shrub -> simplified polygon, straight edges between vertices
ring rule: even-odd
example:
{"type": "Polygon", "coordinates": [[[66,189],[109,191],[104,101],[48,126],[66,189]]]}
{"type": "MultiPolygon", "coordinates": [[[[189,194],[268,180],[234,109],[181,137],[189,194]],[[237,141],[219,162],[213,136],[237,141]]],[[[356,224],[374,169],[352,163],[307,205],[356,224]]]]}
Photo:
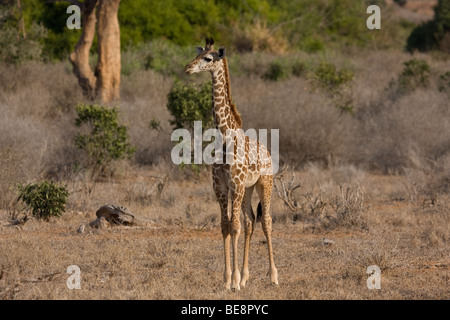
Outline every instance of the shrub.
{"type": "Polygon", "coordinates": [[[306,51],[304,52],[314,53],[322,51],[326,48],[325,47],[322,41],[314,37],[308,36],[303,39],[300,46],[302,50],[306,51]]]}
{"type": "Polygon", "coordinates": [[[297,77],[298,77],[302,76],[305,72],[306,71],[306,67],[304,63],[301,61],[294,61],[292,67],[292,74],[297,77]]]}
{"type": "Polygon", "coordinates": [[[354,75],[352,71],[348,69],[337,70],[337,69],[334,65],[327,62],[322,62],[313,71],[308,74],[309,81],[314,87],[324,89],[330,97],[335,107],[344,112],[353,113],[352,98],[352,94],[350,88],[350,83],[353,81],[354,75]]]}
{"type": "Polygon", "coordinates": [[[202,121],[202,127],[203,129],[212,127],[213,123],[212,112],[211,89],[211,82],[208,81],[199,86],[183,83],[176,80],[168,95],[168,100],[167,107],[174,119],[170,120],[170,124],[175,126],[176,129],[180,128],[193,129],[194,121],[202,121]]]}
{"type": "Polygon", "coordinates": [[[276,81],[288,78],[290,75],[290,71],[288,66],[284,61],[278,60],[273,60],[269,65],[269,67],[267,71],[263,74],[263,78],[267,80],[276,81]]]}
{"type": "Polygon", "coordinates": [[[326,62],[322,62],[310,75],[310,79],[319,86],[332,91],[336,91],[340,86],[345,84],[352,80],[353,80],[353,72],[347,69],[345,69],[338,71],[334,65],[326,62]]]}
{"type": "Polygon", "coordinates": [[[9,64],[19,64],[31,60],[40,61],[42,58],[42,47],[39,41],[46,36],[46,29],[43,27],[35,23],[31,27],[26,38],[18,34],[17,29],[11,26],[5,26],[0,24],[0,61],[3,61],[9,64]]]}
{"type": "Polygon", "coordinates": [[[437,30],[439,40],[441,40],[445,33],[446,32],[450,31],[450,2],[447,0],[438,0],[438,4],[435,8],[435,18],[434,20],[436,24],[436,32],[437,30]]]}
{"type": "Polygon", "coordinates": [[[422,52],[430,50],[436,47],[437,43],[437,40],[434,35],[436,32],[436,27],[434,21],[429,21],[422,24],[414,29],[408,37],[407,40],[406,48],[409,52],[413,52],[414,50],[418,50],[422,52]]]}
{"type": "Polygon", "coordinates": [[[89,132],[86,134],[77,134],[74,139],[76,147],[83,150],[87,153],[88,160],[88,164],[93,170],[95,174],[99,169],[101,173],[110,165],[112,161],[131,157],[131,156],[137,150],[128,143],[128,138],[127,128],[123,125],[119,124],[118,116],[118,112],[116,108],[106,108],[102,106],[94,105],[89,105],[79,104],[76,109],[78,116],[75,123],[78,128],[85,124],[87,125],[89,132]]]}
{"type": "Polygon", "coordinates": [[[439,91],[444,92],[448,91],[449,93],[450,91],[450,70],[439,76],[439,91]]]}
{"type": "Polygon", "coordinates": [[[19,200],[23,201],[31,211],[33,216],[37,217],[39,219],[43,219],[47,221],[52,217],[60,217],[64,211],[69,194],[65,187],[59,187],[52,182],[45,181],[35,184],[29,184],[25,186],[21,185],[18,186],[19,200]]]}
{"type": "Polygon", "coordinates": [[[417,59],[414,58],[404,62],[404,69],[400,76],[399,75],[398,84],[401,89],[409,90],[413,90],[420,86],[427,86],[430,74],[430,67],[425,60],[417,59]]]}
{"type": "Polygon", "coordinates": [[[269,63],[268,68],[262,76],[263,79],[267,80],[276,81],[288,78],[292,75],[298,77],[302,76],[306,70],[306,66],[303,61],[299,60],[295,60],[291,61],[286,59],[276,59],[269,63]]]}
{"type": "Polygon", "coordinates": [[[336,223],[350,226],[357,225],[362,226],[364,221],[362,219],[362,215],[361,215],[364,210],[364,191],[358,184],[351,186],[340,186],[340,191],[339,195],[332,197],[330,201],[330,205],[334,211],[336,215],[336,223]]]}

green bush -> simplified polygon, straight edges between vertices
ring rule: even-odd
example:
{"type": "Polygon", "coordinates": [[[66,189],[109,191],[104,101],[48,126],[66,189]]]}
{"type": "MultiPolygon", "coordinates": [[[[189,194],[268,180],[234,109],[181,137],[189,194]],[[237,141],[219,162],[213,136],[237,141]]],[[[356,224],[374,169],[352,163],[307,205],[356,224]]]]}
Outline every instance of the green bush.
{"type": "Polygon", "coordinates": [[[273,60],[269,65],[268,70],[264,73],[262,77],[267,80],[276,81],[287,78],[291,75],[291,71],[287,63],[281,60],[273,60]]]}
{"type": "Polygon", "coordinates": [[[39,219],[43,219],[47,221],[52,217],[60,217],[64,211],[69,193],[65,187],[59,187],[52,182],[45,181],[36,184],[20,185],[18,187],[18,192],[19,194],[18,201],[23,201],[31,211],[32,215],[39,219]]]}
{"type": "Polygon", "coordinates": [[[450,94],[450,71],[448,71],[443,74],[439,76],[439,86],[438,88],[440,92],[449,92],[450,94]]]}
{"type": "Polygon", "coordinates": [[[413,58],[403,63],[404,64],[404,68],[398,80],[398,84],[400,89],[407,90],[414,90],[420,86],[427,86],[431,70],[429,64],[425,60],[413,58]]]}
{"type": "Polygon", "coordinates": [[[311,36],[306,36],[300,43],[300,48],[306,52],[313,53],[323,51],[325,48],[323,42],[315,37],[311,36]]]}
{"type": "Polygon", "coordinates": [[[435,8],[435,16],[434,20],[436,24],[436,30],[438,34],[438,38],[440,39],[444,36],[445,32],[450,31],[450,1],[446,0],[438,0],[438,4],[435,8]]]}
{"type": "Polygon", "coordinates": [[[193,129],[194,121],[202,121],[202,125],[203,129],[209,128],[213,126],[211,93],[211,81],[208,81],[199,86],[190,84],[186,84],[176,80],[168,95],[168,100],[167,107],[174,120],[170,120],[170,124],[175,126],[176,129],[180,128],[193,129]]]}
{"type": "Polygon", "coordinates": [[[322,62],[308,74],[308,79],[313,87],[323,89],[330,97],[335,107],[345,112],[353,113],[352,99],[351,84],[354,78],[354,73],[350,70],[346,68],[339,70],[334,65],[327,62],[322,62]]]}
{"type": "Polygon", "coordinates": [[[276,59],[270,62],[266,71],[262,75],[263,79],[272,81],[276,81],[288,78],[292,76],[298,77],[303,76],[307,68],[305,64],[302,60],[294,58],[286,58],[282,59],[276,59]]]}
{"type": "Polygon", "coordinates": [[[294,61],[292,65],[292,74],[297,77],[303,76],[307,68],[304,62],[297,60],[298,61],[294,61]]]}
{"type": "Polygon", "coordinates": [[[78,116],[75,122],[77,127],[86,126],[88,130],[88,134],[77,134],[74,139],[76,147],[83,150],[87,153],[88,165],[92,168],[94,173],[98,171],[103,172],[110,165],[112,161],[121,159],[130,158],[136,150],[128,142],[127,128],[119,123],[117,108],[108,108],[96,105],[89,105],[79,104],[76,109],[78,116]]]}
{"type": "Polygon", "coordinates": [[[310,80],[318,86],[333,92],[339,90],[339,87],[348,83],[353,80],[354,75],[352,71],[348,69],[337,70],[336,66],[332,64],[325,62],[321,62],[318,67],[313,70],[309,75],[310,80]]]}
{"type": "Polygon", "coordinates": [[[425,23],[424,23],[414,29],[408,37],[407,40],[406,48],[409,52],[413,52],[414,50],[418,50],[422,52],[430,50],[436,48],[437,44],[437,40],[435,37],[436,31],[436,27],[434,21],[430,21],[425,23]]]}

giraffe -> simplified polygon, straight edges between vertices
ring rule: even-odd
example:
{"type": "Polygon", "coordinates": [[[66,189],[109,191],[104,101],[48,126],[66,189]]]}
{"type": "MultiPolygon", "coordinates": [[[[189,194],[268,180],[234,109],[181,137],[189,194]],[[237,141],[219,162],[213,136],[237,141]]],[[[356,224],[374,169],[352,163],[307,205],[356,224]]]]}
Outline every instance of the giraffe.
{"type": "Polygon", "coordinates": [[[221,227],[223,239],[225,267],[223,280],[225,289],[239,290],[244,287],[249,278],[249,268],[248,263],[250,242],[255,226],[255,222],[261,221],[263,231],[267,240],[269,263],[269,273],[270,281],[274,284],[278,284],[278,275],[274,261],[271,237],[272,229],[272,219],[270,213],[270,207],[273,184],[273,177],[272,162],[270,154],[266,147],[256,139],[252,139],[245,135],[242,129],[242,121],[234,103],[232,102],[228,66],[225,46],[214,51],[214,40],[206,37],[206,47],[196,47],[197,55],[185,68],[185,73],[192,74],[202,72],[210,72],[212,77],[212,111],[215,125],[225,139],[223,147],[223,159],[230,156],[235,161],[220,163],[215,162],[212,166],[213,188],[220,206],[221,214],[221,227]],[[238,270],[237,246],[241,229],[240,214],[243,210],[244,222],[244,251],[242,273],[238,270]],[[256,218],[251,206],[252,193],[255,188],[260,200],[256,218]],[[231,268],[230,245],[232,246],[233,269],[231,268]],[[231,198],[231,214],[228,213],[228,202],[231,198]],[[233,145],[230,153],[228,147],[230,141],[233,145]]]}

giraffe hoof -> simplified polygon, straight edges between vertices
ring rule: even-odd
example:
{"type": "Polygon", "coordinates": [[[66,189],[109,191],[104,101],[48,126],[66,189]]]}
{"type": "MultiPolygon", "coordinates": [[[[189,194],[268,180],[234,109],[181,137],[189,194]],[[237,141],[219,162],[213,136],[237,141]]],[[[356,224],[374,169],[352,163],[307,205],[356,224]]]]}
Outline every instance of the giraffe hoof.
{"type": "Polygon", "coordinates": [[[245,287],[247,282],[249,278],[249,274],[248,271],[243,271],[242,273],[242,277],[240,282],[240,286],[244,288],[245,287]]]}
{"type": "Polygon", "coordinates": [[[275,285],[278,285],[278,273],[276,268],[272,268],[274,269],[270,269],[269,271],[271,283],[275,285]]]}

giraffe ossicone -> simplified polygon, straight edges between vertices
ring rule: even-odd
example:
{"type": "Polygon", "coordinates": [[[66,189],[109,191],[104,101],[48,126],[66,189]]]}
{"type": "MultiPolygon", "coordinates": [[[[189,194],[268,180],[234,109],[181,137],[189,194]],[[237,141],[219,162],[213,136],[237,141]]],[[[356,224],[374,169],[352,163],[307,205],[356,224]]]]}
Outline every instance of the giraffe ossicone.
{"type": "Polygon", "coordinates": [[[215,125],[224,137],[223,152],[223,157],[234,157],[231,164],[226,161],[212,164],[213,187],[221,209],[221,226],[223,238],[225,267],[224,274],[224,288],[238,290],[246,285],[249,278],[249,254],[250,240],[254,230],[257,219],[262,222],[262,228],[267,240],[269,263],[269,276],[272,283],[278,284],[278,274],[275,265],[271,238],[272,234],[272,219],[270,213],[270,208],[273,185],[273,172],[271,155],[265,146],[259,141],[244,134],[241,116],[232,100],[227,59],[225,46],[215,51],[213,38],[207,38],[205,47],[196,47],[197,55],[185,68],[185,72],[190,74],[202,72],[210,72],[212,77],[212,109],[215,125]],[[241,229],[240,215],[243,210],[245,239],[242,272],[238,269],[238,240],[241,229]],[[251,203],[252,193],[255,188],[260,200],[256,217],[252,209],[251,203]],[[225,147],[233,141],[232,153],[225,147]],[[231,199],[231,213],[228,212],[228,203],[231,199]],[[231,261],[230,245],[233,248],[231,261]],[[265,171],[270,174],[260,174],[265,171]]]}

